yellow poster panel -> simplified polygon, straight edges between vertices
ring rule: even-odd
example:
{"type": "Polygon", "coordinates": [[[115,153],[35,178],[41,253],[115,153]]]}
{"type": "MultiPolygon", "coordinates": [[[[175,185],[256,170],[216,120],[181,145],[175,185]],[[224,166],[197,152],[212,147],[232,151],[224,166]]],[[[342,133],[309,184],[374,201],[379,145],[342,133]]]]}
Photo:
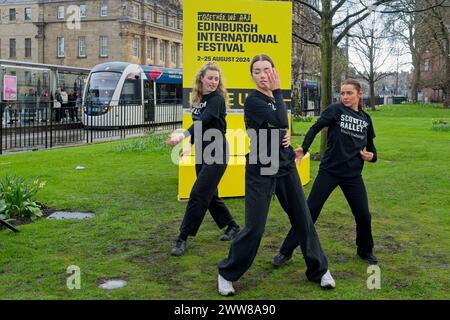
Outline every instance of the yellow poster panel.
{"type": "Polygon", "coordinates": [[[286,98],[290,97],[291,78],[292,6],[291,2],[242,0],[214,1],[206,0],[185,0],[183,4],[184,8],[183,17],[183,70],[184,106],[188,108],[189,95],[196,73],[205,62],[216,62],[221,68],[225,84],[230,94],[229,106],[233,109],[242,108],[246,96],[254,87],[249,68],[252,58],[258,54],[266,54],[271,57],[280,76],[282,89],[286,98]]]}
{"type": "MultiPolygon", "coordinates": [[[[280,76],[283,95],[288,106],[290,101],[291,76],[292,6],[291,2],[244,0],[213,1],[209,0],[183,0],[183,27],[183,128],[187,129],[192,123],[189,106],[190,95],[196,74],[205,62],[216,62],[222,70],[222,77],[229,94],[226,137],[230,146],[230,158],[227,169],[219,185],[219,196],[224,197],[245,196],[245,155],[248,151],[249,141],[245,131],[243,112],[243,105],[248,94],[255,89],[250,72],[250,62],[256,54],[266,54],[271,57],[280,76]]],[[[195,179],[195,158],[193,154],[183,158],[179,165],[179,199],[188,198],[195,179]]],[[[303,183],[309,183],[309,155],[303,159],[301,166],[297,166],[303,183]]]]}

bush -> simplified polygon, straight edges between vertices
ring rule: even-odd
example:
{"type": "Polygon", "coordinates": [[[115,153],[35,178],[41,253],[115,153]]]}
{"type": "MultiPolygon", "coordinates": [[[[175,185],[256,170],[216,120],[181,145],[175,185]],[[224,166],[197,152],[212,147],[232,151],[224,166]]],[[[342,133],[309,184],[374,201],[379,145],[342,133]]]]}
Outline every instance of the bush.
{"type": "Polygon", "coordinates": [[[295,115],[293,119],[293,121],[298,122],[312,122],[315,118],[311,116],[301,116],[295,115]]]}
{"type": "Polygon", "coordinates": [[[124,140],[117,145],[113,147],[113,150],[117,152],[135,152],[154,151],[158,151],[162,150],[166,148],[165,141],[168,137],[168,134],[161,134],[150,134],[145,137],[141,138],[124,140]]]}
{"type": "Polygon", "coordinates": [[[450,131],[450,126],[448,121],[442,120],[436,120],[432,121],[432,130],[435,131],[450,131]]]}
{"type": "Polygon", "coordinates": [[[38,191],[44,187],[45,183],[38,180],[36,180],[30,185],[25,182],[23,178],[8,175],[0,180],[0,218],[7,220],[18,218],[29,218],[33,221],[43,216],[40,206],[32,199],[38,191]]]}

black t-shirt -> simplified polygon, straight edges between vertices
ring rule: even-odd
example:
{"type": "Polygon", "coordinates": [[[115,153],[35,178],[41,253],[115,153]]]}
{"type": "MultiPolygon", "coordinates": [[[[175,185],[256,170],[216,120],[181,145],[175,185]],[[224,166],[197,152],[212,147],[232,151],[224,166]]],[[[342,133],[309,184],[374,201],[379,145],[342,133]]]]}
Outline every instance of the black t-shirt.
{"type": "MultiPolygon", "coordinates": [[[[219,131],[223,140],[223,147],[221,150],[215,149],[212,150],[211,154],[214,158],[216,151],[223,153],[223,163],[226,163],[227,155],[228,155],[227,142],[225,136],[227,124],[226,121],[226,106],[224,98],[216,91],[215,91],[203,96],[201,102],[197,105],[192,107],[192,118],[194,122],[187,130],[191,136],[191,144],[199,145],[200,140],[201,142],[202,149],[202,154],[208,146],[216,140],[214,134],[208,142],[205,138],[205,132],[210,129],[215,129],[219,131]],[[200,121],[202,125],[202,137],[195,137],[194,130],[194,125],[196,121],[200,121]]],[[[198,155],[197,151],[195,155],[198,155]]]]}
{"type": "Polygon", "coordinates": [[[260,167],[270,167],[277,164],[272,164],[268,162],[274,152],[278,153],[278,159],[279,163],[276,167],[276,173],[267,175],[280,176],[287,174],[292,167],[295,167],[295,155],[291,146],[285,149],[282,145],[282,141],[288,130],[288,120],[286,108],[282,95],[281,90],[273,90],[273,97],[270,97],[256,90],[255,89],[247,98],[244,104],[244,117],[247,131],[254,131],[255,135],[249,133],[250,141],[250,154],[247,155],[247,163],[256,165],[260,167]],[[272,134],[278,135],[278,140],[272,148],[271,138],[272,134]],[[267,159],[261,159],[261,153],[263,156],[267,155],[267,159]],[[252,158],[257,160],[253,163],[252,158]]]}
{"type": "Polygon", "coordinates": [[[360,175],[365,161],[361,158],[360,151],[366,148],[367,151],[374,153],[374,158],[370,161],[374,163],[377,159],[376,149],[373,141],[375,134],[372,121],[369,115],[363,111],[356,111],[340,103],[336,103],[329,106],[321,115],[315,124],[310,128],[305,137],[302,147],[306,154],[317,133],[324,127],[328,127],[327,142],[327,148],[321,162],[319,170],[324,170],[334,175],[342,177],[352,177],[360,175]]]}

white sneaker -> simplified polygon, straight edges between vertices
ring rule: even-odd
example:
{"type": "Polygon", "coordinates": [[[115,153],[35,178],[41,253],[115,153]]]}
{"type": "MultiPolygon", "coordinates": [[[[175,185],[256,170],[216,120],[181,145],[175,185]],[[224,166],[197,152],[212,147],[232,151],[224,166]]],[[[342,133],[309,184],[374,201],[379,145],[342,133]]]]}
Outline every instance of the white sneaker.
{"type": "Polygon", "coordinates": [[[330,271],[328,269],[327,272],[322,276],[320,286],[324,289],[334,289],[336,285],[335,282],[335,281],[331,275],[330,271]]]}
{"type": "Polygon", "coordinates": [[[219,274],[218,277],[218,291],[221,295],[225,296],[229,296],[234,294],[235,292],[231,281],[229,281],[224,278],[219,274]]]}

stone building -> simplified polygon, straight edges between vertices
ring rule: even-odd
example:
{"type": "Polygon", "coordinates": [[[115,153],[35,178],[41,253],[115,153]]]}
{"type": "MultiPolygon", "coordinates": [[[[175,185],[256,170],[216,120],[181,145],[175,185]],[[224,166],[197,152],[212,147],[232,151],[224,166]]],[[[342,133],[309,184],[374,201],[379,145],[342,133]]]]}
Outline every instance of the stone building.
{"type": "Polygon", "coordinates": [[[36,24],[38,20],[39,6],[38,1],[0,0],[0,59],[17,60],[32,62],[38,62],[38,42],[36,38],[38,30],[36,24]]]}
{"type": "Polygon", "coordinates": [[[141,64],[149,64],[167,67],[182,67],[182,10],[180,1],[148,0],[39,0],[32,1],[21,0],[2,0],[0,4],[3,19],[0,25],[1,59],[23,60],[25,55],[25,41],[29,44],[29,40],[24,40],[31,38],[31,58],[34,62],[92,68],[97,64],[109,61],[126,61],[141,64]],[[8,23],[3,23],[5,12],[9,13],[12,9],[16,9],[17,15],[16,21],[10,21],[6,19],[8,23]],[[12,38],[16,38],[16,57],[5,54],[14,42],[9,43],[12,38]],[[23,18],[26,8],[31,8],[31,22],[23,18]]]}

